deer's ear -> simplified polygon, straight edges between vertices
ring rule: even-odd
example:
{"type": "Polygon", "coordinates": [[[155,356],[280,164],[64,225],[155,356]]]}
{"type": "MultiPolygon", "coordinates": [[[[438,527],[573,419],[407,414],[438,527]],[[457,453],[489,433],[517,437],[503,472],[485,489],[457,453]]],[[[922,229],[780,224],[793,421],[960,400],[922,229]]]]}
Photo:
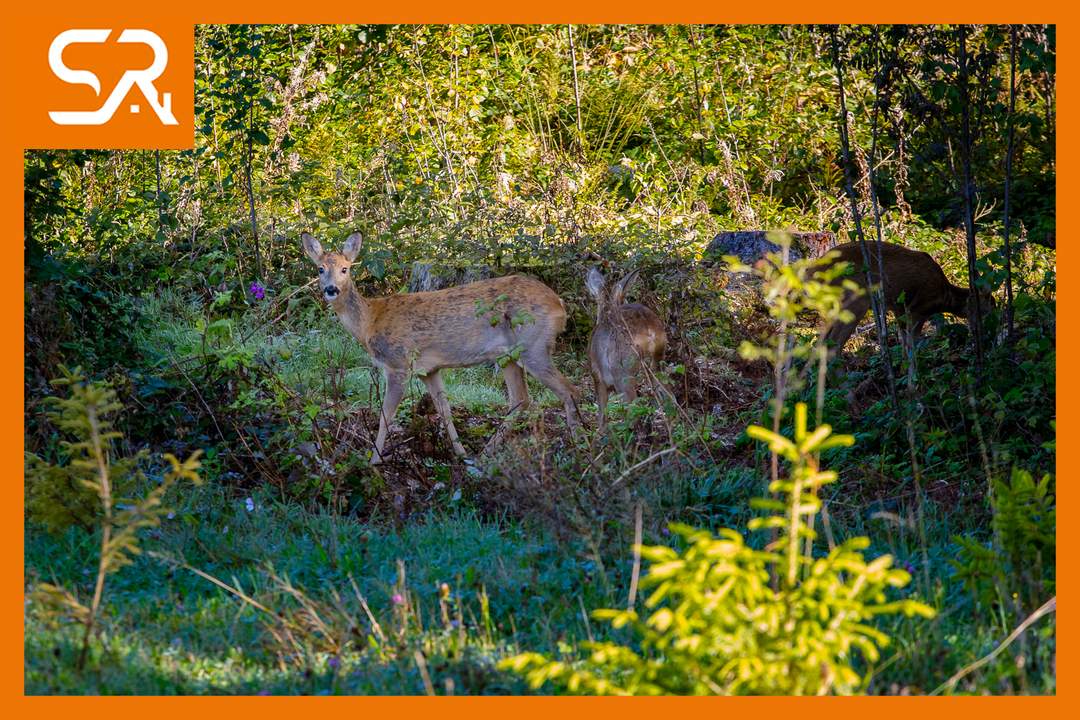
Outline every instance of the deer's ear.
{"type": "Polygon", "coordinates": [[[626,291],[636,279],[640,273],[635,269],[621,279],[616,285],[613,292],[613,302],[617,304],[621,304],[626,291]]]}
{"type": "Polygon", "coordinates": [[[350,263],[354,261],[358,255],[362,244],[362,235],[358,232],[353,232],[346,240],[342,249],[342,254],[346,259],[350,263]]]}
{"type": "Polygon", "coordinates": [[[317,264],[322,260],[323,250],[318,240],[309,233],[305,232],[301,236],[302,244],[304,251],[311,260],[317,264]]]}
{"type": "Polygon", "coordinates": [[[593,266],[586,275],[586,287],[593,297],[599,299],[602,290],[605,283],[605,277],[593,266]]]}

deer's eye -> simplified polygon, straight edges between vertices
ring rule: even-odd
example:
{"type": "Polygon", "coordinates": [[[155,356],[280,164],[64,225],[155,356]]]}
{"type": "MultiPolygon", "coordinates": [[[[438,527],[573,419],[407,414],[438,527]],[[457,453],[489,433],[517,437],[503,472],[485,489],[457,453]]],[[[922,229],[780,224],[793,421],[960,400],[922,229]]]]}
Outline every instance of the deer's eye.
{"type": "Polygon", "coordinates": [[[342,274],[346,274],[348,269],[346,268],[342,268],[342,274]]]}
{"type": "Polygon", "coordinates": [[[319,270],[319,274],[323,274],[325,270],[325,268],[323,267],[319,267],[318,272],[319,270]]]}

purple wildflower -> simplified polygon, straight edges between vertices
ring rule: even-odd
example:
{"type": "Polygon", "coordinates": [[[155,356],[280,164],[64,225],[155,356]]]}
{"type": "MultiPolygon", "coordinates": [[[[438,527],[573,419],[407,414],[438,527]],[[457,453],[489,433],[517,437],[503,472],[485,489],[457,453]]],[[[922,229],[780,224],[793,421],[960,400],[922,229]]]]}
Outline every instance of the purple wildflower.
{"type": "Polygon", "coordinates": [[[259,301],[264,300],[266,288],[256,280],[250,286],[249,290],[254,299],[259,301]]]}
{"type": "Polygon", "coordinates": [[[328,666],[331,670],[336,671],[340,666],[340,659],[336,656],[331,656],[328,660],[328,666]]]}
{"type": "Polygon", "coordinates": [[[266,689],[262,689],[256,694],[259,696],[267,696],[271,695],[270,691],[266,689]]]}
{"type": "Polygon", "coordinates": [[[404,599],[401,594],[395,593],[391,598],[393,605],[401,605],[404,603],[404,599]]]}

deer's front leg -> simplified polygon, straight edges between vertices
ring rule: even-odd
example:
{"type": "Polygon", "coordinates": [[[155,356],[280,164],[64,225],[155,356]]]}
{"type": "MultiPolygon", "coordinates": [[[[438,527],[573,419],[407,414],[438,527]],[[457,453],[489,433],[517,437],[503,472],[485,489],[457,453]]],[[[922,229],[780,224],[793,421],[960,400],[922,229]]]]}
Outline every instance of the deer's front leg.
{"type": "Polygon", "coordinates": [[[386,385],[380,419],[379,427],[375,443],[375,447],[371,462],[372,465],[380,464],[384,460],[383,451],[388,432],[389,425],[393,420],[404,393],[407,376],[400,374],[385,371],[386,385]]]}
{"type": "Polygon", "coordinates": [[[435,370],[422,377],[442,419],[454,451],[460,457],[466,457],[467,453],[460,442],[455,426],[454,426],[450,407],[439,369],[435,370]]]}

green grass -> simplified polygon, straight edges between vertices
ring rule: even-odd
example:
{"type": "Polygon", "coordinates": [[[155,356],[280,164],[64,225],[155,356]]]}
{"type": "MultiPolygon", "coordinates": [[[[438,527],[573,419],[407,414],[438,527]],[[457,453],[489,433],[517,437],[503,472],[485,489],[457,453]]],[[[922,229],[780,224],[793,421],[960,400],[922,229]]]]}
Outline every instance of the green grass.
{"type": "MultiPolygon", "coordinates": [[[[490,685],[485,691],[520,689],[509,677],[494,677],[493,662],[513,647],[509,639],[524,645],[553,647],[559,638],[578,639],[586,635],[576,597],[591,608],[601,600],[589,579],[589,564],[511,522],[481,521],[470,509],[453,507],[397,532],[278,504],[263,495],[254,497],[255,510],[209,486],[177,499],[175,514],[147,544],[265,600],[274,594],[267,581],[268,567],[320,600],[340,592],[345,607],[357,620],[366,617],[350,585],[354,581],[385,629],[395,626],[393,597],[400,561],[404,563],[410,596],[417,600],[416,620],[424,629],[409,628],[407,644],[426,648],[431,664],[451,663],[442,679],[463,664],[479,664],[490,685]],[[468,637],[465,650],[451,658],[449,634],[438,618],[438,586],[444,582],[454,588],[453,601],[461,604],[468,637]],[[491,596],[491,617],[497,637],[481,638],[479,595],[483,589],[491,596]]],[[[72,632],[49,629],[32,616],[27,623],[27,693],[95,693],[286,692],[409,693],[422,691],[413,656],[390,645],[376,651],[362,644],[342,656],[337,678],[314,678],[304,671],[327,670],[327,653],[299,660],[282,669],[264,626],[262,613],[187,570],[145,556],[110,581],[104,625],[105,643],[88,678],[70,671],[72,632]]],[[[84,561],[94,555],[92,539],[73,530],[59,539],[32,530],[27,535],[27,563],[34,580],[52,580],[86,591],[90,579],[84,561]]],[[[460,678],[456,687],[474,691],[460,678]]]]}
{"type": "MultiPolygon", "coordinates": [[[[371,628],[352,588],[351,577],[384,628],[395,627],[394,595],[399,561],[405,564],[407,585],[418,606],[401,643],[371,647],[361,640],[340,656],[336,670],[327,651],[281,662],[261,612],[193,573],[145,556],[110,580],[103,615],[103,637],[85,674],[71,669],[77,635],[72,628],[50,628],[31,612],[26,623],[26,691],[31,694],[342,693],[421,693],[424,687],[411,648],[422,648],[440,694],[450,678],[457,693],[524,692],[517,679],[493,670],[497,660],[522,648],[558,654],[560,647],[606,632],[604,626],[585,621],[581,610],[623,604],[630,577],[629,532],[604,559],[606,583],[584,543],[559,544],[537,527],[481,515],[469,507],[471,498],[443,497],[440,509],[395,531],[380,522],[360,523],[276,502],[265,493],[253,495],[254,510],[213,483],[173,499],[175,516],[143,542],[155,552],[177,557],[267,603],[289,607],[271,588],[269,568],[318,600],[328,603],[336,591],[347,611],[369,635],[371,628]],[[461,605],[467,640],[459,644],[438,616],[438,586],[445,581],[452,589],[452,603],[461,605]],[[481,588],[489,595],[492,633],[486,636],[480,603],[481,588]]],[[[949,582],[948,562],[954,555],[953,533],[973,531],[933,504],[927,521],[931,588],[923,587],[921,569],[914,571],[913,591],[942,608],[942,617],[927,624],[902,619],[886,629],[895,639],[872,690],[931,689],[959,668],[991,650],[1006,632],[1005,619],[976,616],[962,589],[949,582]]],[[[740,527],[748,516],[744,502],[756,480],[743,472],[687,478],[655,492],[658,507],[691,500],[684,512],[702,525],[740,527]]],[[[96,547],[92,536],[73,530],[58,538],[30,527],[26,539],[27,582],[56,581],[89,593],[96,547]]],[[[853,514],[849,522],[832,528],[838,539],[865,532],[873,541],[869,556],[891,551],[901,563],[919,564],[920,544],[914,533],[899,531],[893,522],[853,514]]],[[[1009,691],[1022,680],[1028,692],[1054,692],[1054,678],[1046,672],[1033,678],[1017,670],[1015,657],[992,666],[979,687],[991,692],[1009,691]]],[[[1053,621],[1040,627],[1035,662],[1049,668],[1053,621]]],[[[663,533],[650,532],[646,542],[664,542],[663,533]]]]}

